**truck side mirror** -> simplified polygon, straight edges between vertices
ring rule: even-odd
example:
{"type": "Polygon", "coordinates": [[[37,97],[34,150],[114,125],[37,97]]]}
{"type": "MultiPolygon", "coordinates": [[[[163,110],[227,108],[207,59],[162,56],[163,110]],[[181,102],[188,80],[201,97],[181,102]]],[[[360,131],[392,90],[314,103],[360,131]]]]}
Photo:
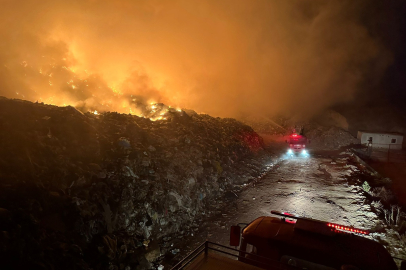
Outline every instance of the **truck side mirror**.
{"type": "Polygon", "coordinates": [[[230,246],[239,246],[240,244],[240,238],[241,230],[240,226],[231,226],[230,231],[230,246]]]}

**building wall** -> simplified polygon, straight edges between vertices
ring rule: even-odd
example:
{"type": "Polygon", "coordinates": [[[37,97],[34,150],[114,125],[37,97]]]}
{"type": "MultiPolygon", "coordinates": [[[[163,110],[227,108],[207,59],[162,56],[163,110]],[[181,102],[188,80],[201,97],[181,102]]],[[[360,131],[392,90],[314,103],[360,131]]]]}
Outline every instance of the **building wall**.
{"type": "Polygon", "coordinates": [[[389,134],[370,133],[366,132],[358,132],[358,133],[357,137],[361,139],[361,144],[366,144],[366,146],[369,142],[369,139],[372,138],[372,146],[376,148],[383,148],[398,149],[402,149],[403,137],[403,135],[389,134]]]}

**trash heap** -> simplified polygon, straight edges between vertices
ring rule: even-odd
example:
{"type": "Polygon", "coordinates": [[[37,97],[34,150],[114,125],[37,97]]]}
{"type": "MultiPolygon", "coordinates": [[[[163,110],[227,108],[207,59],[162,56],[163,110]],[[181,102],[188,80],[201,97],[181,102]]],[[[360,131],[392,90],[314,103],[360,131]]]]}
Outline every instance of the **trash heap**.
{"type": "Polygon", "coordinates": [[[262,140],[250,127],[232,119],[221,119],[189,111],[165,109],[163,120],[155,121],[145,118],[111,112],[99,114],[83,113],[72,107],[60,107],[25,101],[0,98],[0,242],[1,264],[12,269],[152,269],[162,255],[171,251],[171,241],[187,235],[197,229],[199,220],[216,208],[216,199],[228,192],[235,191],[246,182],[259,176],[266,166],[257,160],[265,160],[267,155],[262,140]]]}
{"type": "Polygon", "coordinates": [[[352,145],[359,144],[359,140],[352,136],[351,133],[339,127],[333,126],[324,126],[313,124],[307,126],[306,134],[307,138],[311,140],[311,147],[314,149],[319,149],[328,150],[339,149],[340,147],[352,145]]]}
{"type": "Polygon", "coordinates": [[[304,126],[305,135],[311,140],[312,146],[313,149],[332,150],[352,145],[359,144],[359,142],[349,131],[349,127],[348,120],[341,114],[336,111],[330,109],[323,112],[316,116],[304,126]]]}

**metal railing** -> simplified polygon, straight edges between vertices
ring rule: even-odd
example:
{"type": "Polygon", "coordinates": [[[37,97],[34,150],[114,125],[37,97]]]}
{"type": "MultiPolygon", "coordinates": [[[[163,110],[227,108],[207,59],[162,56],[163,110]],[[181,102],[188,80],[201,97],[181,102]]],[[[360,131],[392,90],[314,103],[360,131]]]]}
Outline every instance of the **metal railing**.
{"type": "Polygon", "coordinates": [[[238,258],[242,262],[257,266],[261,268],[265,268],[268,269],[272,266],[272,269],[297,269],[290,267],[291,268],[282,267],[281,263],[277,261],[255,254],[248,252],[238,250],[219,244],[208,241],[206,241],[200,245],[174,266],[170,270],[179,270],[183,269],[191,263],[195,259],[204,252],[207,257],[209,250],[210,250],[228,255],[234,258],[238,258]],[[219,249],[221,248],[235,252],[237,252],[240,254],[235,254],[219,249]],[[251,258],[244,257],[249,254],[251,258]],[[244,253],[244,256],[239,255],[244,253]]]}
{"type": "Polygon", "coordinates": [[[366,145],[365,146],[365,150],[362,154],[371,159],[373,159],[386,162],[406,162],[406,152],[402,149],[402,145],[398,144],[384,144],[374,143],[370,143],[366,145]]]}
{"type": "MultiPolygon", "coordinates": [[[[188,266],[191,262],[204,252],[207,257],[209,250],[222,253],[230,256],[234,258],[238,258],[240,262],[246,263],[250,265],[254,265],[261,268],[268,269],[291,269],[289,270],[300,269],[290,265],[282,264],[281,262],[277,261],[261,256],[252,253],[234,249],[226,246],[208,241],[205,241],[174,266],[170,270],[179,270],[183,269],[188,266]],[[234,252],[238,252],[238,254],[233,254],[229,252],[220,249],[218,248],[223,248],[234,252]],[[244,257],[249,254],[251,258],[244,257]],[[245,254],[242,256],[239,254],[245,254]]],[[[391,257],[401,262],[406,260],[396,257],[391,257]]]]}

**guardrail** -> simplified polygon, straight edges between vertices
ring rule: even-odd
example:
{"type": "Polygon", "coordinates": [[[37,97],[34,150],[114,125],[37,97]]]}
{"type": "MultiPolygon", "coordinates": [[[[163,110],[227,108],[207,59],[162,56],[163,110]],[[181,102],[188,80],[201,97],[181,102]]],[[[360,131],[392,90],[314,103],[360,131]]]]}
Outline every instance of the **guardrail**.
{"type": "Polygon", "coordinates": [[[187,266],[203,252],[208,255],[209,250],[211,250],[231,256],[231,257],[240,259],[240,261],[245,262],[249,264],[255,265],[262,268],[262,267],[266,268],[273,267],[272,269],[283,269],[280,262],[272,260],[268,258],[247,252],[238,250],[219,244],[208,241],[206,241],[200,245],[174,266],[170,270],[179,270],[183,269],[187,266]],[[237,252],[240,254],[235,254],[219,249],[221,248],[235,252],[237,252]],[[245,255],[249,254],[251,258],[246,258],[245,255]],[[244,256],[239,255],[244,253],[244,256]],[[269,262],[267,263],[263,261],[269,262]]]}
{"type": "MultiPolygon", "coordinates": [[[[290,265],[282,264],[278,261],[272,260],[268,258],[247,252],[234,249],[223,245],[208,241],[206,241],[200,245],[174,266],[170,270],[179,270],[183,269],[188,266],[191,262],[204,252],[207,257],[209,250],[222,253],[230,256],[234,258],[238,258],[242,262],[243,262],[263,268],[268,269],[272,267],[271,269],[289,269],[291,270],[299,268],[290,265]],[[233,254],[229,252],[220,249],[218,248],[223,248],[234,252],[238,252],[239,254],[233,254]],[[252,257],[250,258],[244,257],[248,254],[252,257]],[[245,254],[242,257],[240,254],[245,254]],[[268,263],[263,262],[267,261],[268,263]]],[[[402,263],[402,267],[406,260],[393,256],[392,258],[404,263],[402,263]]]]}

